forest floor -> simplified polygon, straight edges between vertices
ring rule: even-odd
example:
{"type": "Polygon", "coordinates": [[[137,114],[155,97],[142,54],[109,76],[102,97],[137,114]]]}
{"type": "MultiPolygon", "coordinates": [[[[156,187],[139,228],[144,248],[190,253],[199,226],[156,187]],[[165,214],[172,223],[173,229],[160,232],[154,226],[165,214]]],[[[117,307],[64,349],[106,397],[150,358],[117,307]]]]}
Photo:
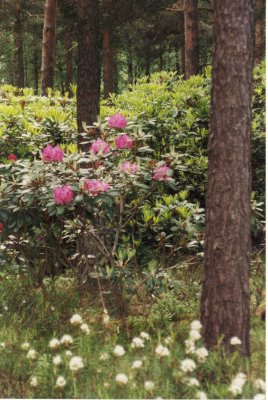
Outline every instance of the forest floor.
{"type": "MultiPolygon", "coordinates": [[[[166,287],[160,294],[151,289],[147,291],[141,283],[136,294],[129,300],[128,315],[119,317],[117,302],[117,295],[111,285],[103,285],[103,295],[110,319],[103,312],[98,291],[94,282],[79,289],[76,284],[75,277],[69,272],[54,279],[46,278],[45,283],[45,291],[34,287],[28,275],[1,272],[0,299],[1,324],[0,329],[0,398],[185,398],[238,398],[230,390],[231,382],[239,372],[245,373],[247,377],[239,398],[252,398],[258,391],[254,381],[265,376],[265,328],[258,311],[263,301],[264,279],[264,264],[262,255],[256,253],[252,261],[251,303],[251,360],[242,361],[237,351],[228,356],[218,349],[201,359],[185,350],[185,341],[188,337],[192,321],[198,319],[198,313],[200,293],[201,259],[190,262],[186,258],[180,268],[172,270],[173,281],[178,284],[178,288],[166,287]],[[77,325],[69,322],[73,314],[79,314],[86,325],[82,329],[78,316],[77,325]],[[193,366],[185,369],[182,362],[191,358],[194,362],[193,366]],[[54,337],[59,339],[66,334],[71,336],[61,340],[61,344],[50,342],[54,337]],[[120,348],[115,349],[117,344],[122,346],[126,353],[120,348]],[[72,370],[71,359],[76,366],[72,370]],[[161,344],[165,347],[156,349],[161,344]],[[74,360],[74,356],[82,357],[74,360]]],[[[204,348],[197,334],[195,341],[196,348],[204,348]]]]}

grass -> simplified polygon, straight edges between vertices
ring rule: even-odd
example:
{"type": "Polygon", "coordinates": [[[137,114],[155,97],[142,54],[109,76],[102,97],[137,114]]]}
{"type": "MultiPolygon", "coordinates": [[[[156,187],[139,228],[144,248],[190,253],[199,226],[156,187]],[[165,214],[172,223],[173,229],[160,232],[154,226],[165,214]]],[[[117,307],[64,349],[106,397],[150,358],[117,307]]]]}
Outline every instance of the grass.
{"type": "MultiPolygon", "coordinates": [[[[129,304],[129,314],[127,318],[119,318],[114,296],[107,288],[105,297],[110,316],[109,325],[103,323],[103,311],[100,306],[99,297],[94,285],[78,290],[73,276],[66,274],[53,280],[48,278],[45,282],[46,291],[45,295],[40,289],[35,287],[27,274],[1,273],[0,302],[1,321],[0,334],[0,381],[2,398],[132,398],[202,398],[202,391],[209,398],[251,398],[258,392],[254,385],[254,380],[264,377],[265,369],[264,340],[264,322],[254,313],[258,305],[255,294],[261,292],[262,279],[257,280],[254,271],[254,276],[251,330],[251,360],[241,360],[237,351],[228,356],[219,349],[210,353],[204,363],[199,362],[195,354],[186,354],[184,342],[188,337],[192,320],[197,318],[200,286],[198,281],[199,271],[194,265],[179,271],[172,271],[174,281],[182,282],[183,276],[186,283],[177,290],[165,290],[160,296],[146,292],[142,286],[129,304]],[[240,371],[248,376],[241,395],[235,396],[229,390],[232,379],[240,371]],[[73,343],[67,346],[62,345],[56,350],[49,348],[49,341],[53,338],[60,338],[65,334],[72,335],[73,343]],[[90,328],[90,334],[86,335],[79,327],[71,324],[70,319],[74,313],[79,313],[90,328]],[[69,363],[72,356],[80,356],[85,366],[76,373],[70,370],[69,363]],[[142,331],[149,333],[149,340],[144,340],[144,348],[133,348],[132,339],[139,336],[142,331]],[[191,372],[182,372],[180,363],[186,358],[194,359],[197,367],[191,372]],[[31,361],[27,357],[27,350],[22,350],[21,345],[27,341],[32,349],[37,350],[37,359],[31,361]],[[159,343],[168,348],[169,356],[157,357],[156,350],[159,343]],[[122,345],[126,353],[119,358],[112,353],[117,344],[122,345]],[[63,389],[56,388],[56,379],[62,375],[67,382],[63,389]],[[116,382],[117,374],[125,374],[129,381],[124,385],[116,382]],[[62,363],[56,367],[53,363],[54,355],[61,355],[62,363]],[[188,378],[195,378],[200,383],[197,387],[186,382],[188,378]],[[132,368],[133,361],[142,360],[142,366],[136,370],[132,368]],[[36,377],[38,382],[37,388],[30,385],[32,377],[36,377]],[[68,355],[67,351],[71,351],[73,355],[68,355]],[[154,384],[145,384],[148,380],[154,384]],[[125,328],[127,324],[128,335],[125,328]]],[[[253,262],[253,271],[260,270],[259,262],[253,262]]],[[[199,338],[195,344],[196,348],[203,347],[202,342],[199,338]]]]}

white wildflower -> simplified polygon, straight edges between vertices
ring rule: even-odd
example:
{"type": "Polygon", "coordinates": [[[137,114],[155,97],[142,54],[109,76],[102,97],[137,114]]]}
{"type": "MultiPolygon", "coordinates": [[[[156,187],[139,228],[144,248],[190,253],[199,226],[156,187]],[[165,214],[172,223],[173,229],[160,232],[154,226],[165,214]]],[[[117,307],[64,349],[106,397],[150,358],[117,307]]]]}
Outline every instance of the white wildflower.
{"type": "Polygon", "coordinates": [[[200,338],[201,340],[201,333],[200,335],[199,331],[195,330],[191,330],[189,334],[189,336],[190,340],[195,341],[199,340],[200,338]]]}
{"type": "Polygon", "coordinates": [[[110,321],[110,317],[107,310],[105,308],[102,316],[102,321],[105,326],[109,325],[110,321]]]}
{"type": "Polygon", "coordinates": [[[80,328],[84,334],[85,333],[87,335],[91,334],[90,333],[90,329],[87,323],[83,323],[80,327],[80,328]]]}
{"type": "Polygon", "coordinates": [[[6,347],[6,343],[5,342],[1,342],[0,345],[3,349],[4,348],[6,347]]]}
{"type": "Polygon", "coordinates": [[[54,356],[52,361],[55,366],[57,366],[61,364],[62,363],[62,359],[60,355],[56,355],[55,358],[54,356]]]}
{"type": "Polygon", "coordinates": [[[144,387],[146,391],[152,391],[154,388],[154,382],[150,381],[147,381],[144,383],[144,387]]]}
{"type": "Polygon", "coordinates": [[[71,357],[73,353],[69,350],[65,351],[65,353],[66,357],[70,358],[71,357]]]}
{"type": "Polygon", "coordinates": [[[81,325],[83,322],[82,317],[78,314],[74,314],[70,319],[70,323],[74,325],[81,325]]]}
{"type": "Polygon", "coordinates": [[[73,339],[71,335],[66,334],[64,335],[63,335],[60,341],[60,343],[66,346],[67,346],[73,343],[73,339]]]}
{"type": "Polygon", "coordinates": [[[128,377],[125,374],[121,373],[119,374],[117,374],[115,379],[118,384],[124,386],[122,385],[126,385],[128,381],[128,377]]]}
{"type": "Polygon", "coordinates": [[[256,379],[254,382],[254,387],[258,390],[260,390],[264,392],[266,391],[266,384],[264,380],[260,379],[256,379]]]}
{"type": "Polygon", "coordinates": [[[156,355],[160,357],[160,358],[163,357],[168,356],[170,353],[169,349],[161,344],[160,344],[156,347],[155,351],[156,355]]]}
{"type": "Polygon", "coordinates": [[[238,337],[235,336],[230,339],[230,344],[233,345],[241,345],[242,342],[241,341],[238,337]]]}
{"type": "Polygon", "coordinates": [[[181,363],[180,369],[184,372],[191,372],[195,370],[196,368],[196,364],[194,360],[190,359],[184,359],[181,363]]]}
{"type": "Polygon", "coordinates": [[[169,345],[172,341],[172,340],[171,336],[169,336],[164,339],[165,344],[169,345]]]}
{"type": "Polygon", "coordinates": [[[27,351],[25,350],[29,350],[30,346],[31,345],[27,342],[26,342],[21,345],[21,349],[27,351]]]}
{"type": "Polygon", "coordinates": [[[99,359],[101,360],[99,361],[105,361],[109,359],[109,354],[107,353],[103,353],[101,354],[99,359]]]}
{"type": "Polygon", "coordinates": [[[110,386],[110,384],[108,382],[104,382],[103,384],[105,388],[109,388],[110,386]]]}
{"type": "Polygon", "coordinates": [[[34,349],[30,349],[27,354],[26,357],[30,360],[35,360],[37,357],[37,353],[34,349]]]}
{"type": "Polygon", "coordinates": [[[196,399],[203,400],[207,400],[207,396],[205,392],[199,391],[197,392],[196,393],[196,399]]]}
{"type": "Polygon", "coordinates": [[[134,337],[132,341],[131,346],[133,348],[143,348],[144,346],[144,341],[139,337],[134,337]]]}
{"type": "Polygon", "coordinates": [[[193,340],[187,339],[189,340],[185,340],[186,352],[186,354],[190,354],[195,352],[195,342],[193,340]]]}
{"type": "Polygon", "coordinates": [[[195,330],[200,331],[202,327],[202,325],[199,320],[194,320],[193,322],[192,320],[191,326],[191,330],[195,330]]]}
{"type": "Polygon", "coordinates": [[[125,352],[124,348],[120,345],[116,345],[113,351],[114,355],[117,357],[123,356],[125,353],[125,352]]]}
{"type": "Polygon", "coordinates": [[[242,394],[243,387],[246,381],[246,375],[243,373],[238,373],[233,379],[229,388],[229,390],[234,396],[242,394]]]}
{"type": "Polygon", "coordinates": [[[205,347],[200,347],[202,348],[199,348],[195,350],[195,354],[197,358],[197,360],[201,363],[205,362],[205,361],[209,354],[208,351],[205,347]]]}
{"type": "Polygon", "coordinates": [[[253,397],[253,400],[265,400],[266,398],[265,394],[261,393],[257,394],[253,397]]]}
{"type": "Polygon", "coordinates": [[[61,388],[62,388],[67,385],[65,384],[67,383],[64,377],[63,376],[59,376],[56,381],[56,387],[61,388]]]}
{"type": "Polygon", "coordinates": [[[69,363],[69,366],[70,370],[75,371],[75,372],[79,370],[80,369],[84,368],[84,364],[82,358],[78,356],[73,356],[75,357],[72,357],[69,363]]]}
{"type": "Polygon", "coordinates": [[[57,349],[60,345],[61,344],[59,340],[57,338],[53,338],[51,341],[50,339],[49,346],[51,349],[57,349]]]}
{"type": "Polygon", "coordinates": [[[150,337],[148,333],[146,332],[141,332],[140,335],[141,338],[145,340],[149,340],[150,337]]]}
{"type": "Polygon", "coordinates": [[[35,389],[38,385],[38,380],[36,376],[32,376],[30,380],[30,386],[34,387],[35,389]]]}
{"type": "Polygon", "coordinates": [[[200,385],[199,381],[195,378],[189,378],[184,381],[190,386],[196,386],[196,387],[200,386],[200,385]]]}
{"type": "Polygon", "coordinates": [[[142,365],[143,364],[142,360],[135,360],[132,364],[131,368],[134,369],[139,369],[142,365]]]}

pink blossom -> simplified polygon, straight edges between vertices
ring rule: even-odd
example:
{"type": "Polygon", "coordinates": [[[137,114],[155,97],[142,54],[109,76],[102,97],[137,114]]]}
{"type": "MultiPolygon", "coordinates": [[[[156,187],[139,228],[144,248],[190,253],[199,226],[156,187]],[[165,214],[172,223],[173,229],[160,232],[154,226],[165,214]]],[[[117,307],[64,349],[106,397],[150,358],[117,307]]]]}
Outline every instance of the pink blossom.
{"type": "Polygon", "coordinates": [[[108,124],[109,128],[114,128],[123,129],[126,127],[127,123],[127,121],[123,114],[118,113],[120,114],[115,114],[109,117],[108,124]]]}
{"type": "Polygon", "coordinates": [[[95,196],[98,195],[103,192],[107,192],[110,188],[110,185],[104,182],[99,180],[95,180],[85,179],[84,184],[84,189],[89,191],[91,194],[95,196]]]}
{"type": "Polygon", "coordinates": [[[168,181],[172,171],[168,166],[164,165],[163,166],[157,167],[154,169],[153,174],[153,179],[157,181],[168,181]]]}
{"type": "Polygon", "coordinates": [[[110,152],[110,148],[108,144],[108,143],[103,140],[99,138],[93,142],[91,146],[91,150],[95,155],[101,152],[104,154],[106,154],[110,152]]]}
{"type": "Polygon", "coordinates": [[[63,161],[64,153],[62,149],[58,146],[53,147],[52,145],[47,145],[43,150],[42,154],[43,156],[43,161],[48,162],[59,162],[63,161]]]}
{"type": "Polygon", "coordinates": [[[8,160],[15,161],[17,160],[17,156],[14,154],[9,154],[7,157],[8,160]]]}
{"type": "Polygon", "coordinates": [[[120,149],[129,148],[129,149],[133,147],[133,141],[127,134],[123,134],[121,135],[116,137],[115,140],[115,144],[117,149],[120,149]]]}
{"type": "Polygon", "coordinates": [[[63,186],[59,186],[53,189],[53,194],[54,200],[56,204],[66,204],[70,203],[73,199],[74,198],[74,194],[70,186],[65,185],[63,186]]]}
{"type": "Polygon", "coordinates": [[[122,172],[134,175],[135,174],[137,173],[138,169],[138,165],[136,163],[132,163],[128,161],[125,161],[119,165],[119,170],[122,172]]]}

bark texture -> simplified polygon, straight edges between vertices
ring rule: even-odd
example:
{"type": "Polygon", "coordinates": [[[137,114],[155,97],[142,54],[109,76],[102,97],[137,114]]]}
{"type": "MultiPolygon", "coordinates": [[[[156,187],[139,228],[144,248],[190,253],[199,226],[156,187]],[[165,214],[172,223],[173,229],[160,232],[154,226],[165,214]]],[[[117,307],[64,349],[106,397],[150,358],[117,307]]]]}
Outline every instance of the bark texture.
{"type": "MultiPolygon", "coordinates": [[[[99,113],[100,91],[100,43],[99,10],[99,0],[77,0],[78,38],[78,66],[77,89],[77,108],[78,132],[81,133],[84,131],[82,124],[84,122],[88,125],[92,125],[97,119],[99,113]]],[[[78,134],[78,145],[81,149],[86,147],[81,145],[82,137],[78,134]]]]}
{"type": "Polygon", "coordinates": [[[199,68],[199,55],[198,32],[198,0],[184,0],[184,24],[185,34],[184,33],[185,40],[185,77],[187,80],[190,76],[198,74],[199,68]]]}
{"type": "Polygon", "coordinates": [[[44,27],[43,32],[42,55],[41,78],[41,91],[42,95],[47,95],[47,88],[53,88],[54,77],[55,59],[56,32],[56,20],[57,0],[46,0],[45,6],[44,27]]]}
{"type": "Polygon", "coordinates": [[[72,44],[73,36],[73,31],[71,27],[68,27],[65,33],[65,41],[66,61],[66,86],[65,90],[71,94],[70,84],[73,82],[73,48],[72,44]]]}
{"type": "Polygon", "coordinates": [[[115,92],[116,86],[116,50],[114,46],[113,30],[112,30],[111,26],[107,25],[103,30],[103,72],[104,94],[104,98],[108,98],[110,93],[115,92]]]}
{"type": "Polygon", "coordinates": [[[251,103],[252,81],[253,47],[253,0],[214,0],[214,48],[209,149],[208,183],[206,205],[205,249],[204,264],[204,273],[201,302],[201,320],[204,330],[204,338],[206,345],[211,349],[223,335],[225,345],[228,350],[230,338],[236,336],[242,340],[241,351],[242,355],[248,356],[250,352],[249,347],[249,324],[250,320],[249,301],[249,272],[251,248],[250,227],[251,171],[250,165],[251,141],[251,103]]]}
{"type": "Polygon", "coordinates": [[[24,87],[24,67],[23,38],[23,34],[22,11],[21,0],[16,0],[15,7],[15,11],[14,36],[14,45],[15,49],[14,54],[14,70],[15,86],[20,87],[24,87]]]}
{"type": "Polygon", "coordinates": [[[255,44],[254,65],[257,65],[261,63],[264,58],[265,54],[265,40],[264,27],[265,9],[265,5],[264,0],[255,0],[255,44]]]}

